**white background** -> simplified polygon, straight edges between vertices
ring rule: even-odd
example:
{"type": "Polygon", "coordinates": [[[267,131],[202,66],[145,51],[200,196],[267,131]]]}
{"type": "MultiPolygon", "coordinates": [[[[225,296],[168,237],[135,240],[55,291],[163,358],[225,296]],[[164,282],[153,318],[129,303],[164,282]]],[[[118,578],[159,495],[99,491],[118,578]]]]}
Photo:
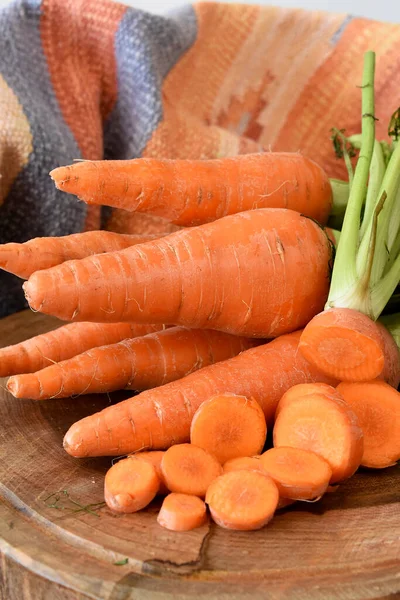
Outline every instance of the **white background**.
{"type": "MultiPolygon", "coordinates": [[[[363,16],[383,21],[390,21],[400,23],[400,0],[237,0],[238,2],[250,4],[274,4],[287,7],[299,7],[349,13],[356,16],[363,16]]],[[[187,4],[187,0],[125,0],[125,2],[139,8],[150,11],[160,13],[164,12],[170,8],[187,4]]]]}
{"type": "MultiPolygon", "coordinates": [[[[356,16],[363,16],[385,21],[400,22],[400,0],[237,0],[243,3],[254,4],[274,4],[287,7],[300,7],[350,13],[356,16]]],[[[125,2],[139,8],[153,12],[162,13],[172,8],[183,5],[188,3],[187,0],[125,0],[125,2]]],[[[0,7],[8,4],[9,0],[0,0],[0,7]]]]}

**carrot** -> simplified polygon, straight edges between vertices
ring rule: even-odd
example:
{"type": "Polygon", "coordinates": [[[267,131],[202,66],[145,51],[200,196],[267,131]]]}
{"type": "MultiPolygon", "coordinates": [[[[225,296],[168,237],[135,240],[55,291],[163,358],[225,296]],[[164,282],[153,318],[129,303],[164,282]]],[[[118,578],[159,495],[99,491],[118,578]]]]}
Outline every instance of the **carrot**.
{"type": "Polygon", "coordinates": [[[381,144],[375,138],[374,95],[374,80],[375,54],[370,52],[365,55],[362,91],[362,134],[344,140],[344,153],[349,142],[360,148],[360,159],[357,163],[354,175],[349,161],[349,177],[351,188],[336,254],[329,293],[324,313],[315,316],[305,327],[299,347],[304,356],[324,373],[345,381],[367,381],[381,376],[398,385],[400,379],[400,365],[399,354],[393,340],[389,342],[387,333],[375,323],[392,295],[400,279],[400,212],[397,208],[400,190],[400,148],[397,142],[397,132],[400,125],[399,110],[394,114],[388,131],[396,141],[389,149],[386,162],[383,155],[381,144]]]}
{"type": "Polygon", "coordinates": [[[279,501],[276,510],[282,510],[295,503],[296,501],[292,499],[286,498],[284,498],[280,496],[279,499],[279,501]]]}
{"type": "Polygon", "coordinates": [[[196,496],[186,494],[170,493],[164,500],[157,518],[158,523],[167,529],[174,531],[188,531],[199,527],[207,522],[206,506],[203,500],[196,496]]]}
{"type": "Polygon", "coordinates": [[[122,513],[131,513],[140,510],[150,503],[156,495],[158,491],[160,482],[154,466],[150,462],[132,457],[128,457],[127,459],[121,460],[113,465],[106,474],[104,491],[106,503],[111,510],[122,513]]]}
{"type": "Polygon", "coordinates": [[[277,507],[279,499],[279,493],[276,485],[270,477],[258,471],[240,470],[223,474],[212,482],[207,491],[206,498],[213,520],[221,527],[238,530],[253,530],[260,529],[270,521],[277,507]]]}
{"type": "Polygon", "coordinates": [[[191,422],[196,411],[205,400],[229,390],[235,394],[254,398],[262,407],[267,423],[272,423],[277,404],[285,391],[294,385],[301,382],[324,381],[338,385],[334,381],[324,376],[307,362],[298,351],[299,331],[276,339],[264,345],[244,351],[236,357],[202,369],[180,380],[143,393],[79,421],[70,428],[64,439],[64,446],[68,453],[77,457],[105,455],[119,455],[136,451],[143,448],[164,449],[174,444],[189,441],[191,422]]]}
{"type": "Polygon", "coordinates": [[[250,154],[220,159],[204,160],[172,160],[145,158],[121,161],[88,161],[54,169],[50,174],[58,189],[75,194],[86,203],[105,205],[131,211],[150,213],[163,217],[179,225],[197,225],[213,221],[223,216],[258,208],[289,208],[313,218],[324,224],[327,220],[332,204],[332,190],[326,174],[315,162],[297,153],[273,153],[250,154]]]}
{"type": "Polygon", "coordinates": [[[226,217],[215,222],[188,230],[179,231],[164,238],[116,252],[64,263],[51,269],[34,273],[24,285],[26,296],[32,309],[70,320],[120,321],[172,323],[185,326],[220,330],[240,335],[271,338],[302,326],[323,307],[328,287],[331,246],[324,232],[311,220],[292,211],[281,209],[261,209],[226,217]]]}
{"type": "Polygon", "coordinates": [[[51,237],[35,238],[23,243],[9,243],[0,245],[0,268],[27,280],[35,271],[46,269],[62,263],[68,260],[84,258],[93,255],[120,250],[136,244],[147,242],[162,236],[148,235],[128,235],[104,231],[90,231],[58,237],[51,237]]]}
{"type": "Polygon", "coordinates": [[[190,435],[191,443],[204,449],[214,455],[222,465],[231,459],[248,456],[261,453],[265,443],[267,430],[265,418],[262,408],[256,400],[233,394],[226,393],[213,397],[201,404],[194,416],[191,424],[190,435]]]}
{"type": "Polygon", "coordinates": [[[389,315],[391,316],[382,317],[381,322],[377,321],[376,324],[381,335],[383,352],[385,358],[383,371],[381,373],[378,378],[383,380],[393,387],[397,389],[400,383],[400,354],[399,345],[400,339],[395,337],[395,331],[400,325],[400,315],[389,315]]]}
{"type": "Polygon", "coordinates": [[[6,347],[0,349],[0,378],[21,373],[31,373],[47,367],[52,364],[69,359],[97,346],[115,343],[125,339],[144,335],[158,330],[160,325],[125,323],[87,323],[83,322],[67,324],[47,333],[41,334],[17,344],[6,347]]]}
{"type": "Polygon", "coordinates": [[[279,447],[268,450],[261,455],[260,461],[264,470],[274,481],[278,488],[279,493],[281,497],[298,500],[310,500],[321,496],[325,493],[332,476],[332,470],[328,463],[325,459],[313,452],[299,448],[285,447],[279,447]]]}
{"type": "Polygon", "coordinates": [[[387,384],[381,381],[375,381],[366,383],[342,383],[337,387],[346,402],[356,414],[364,434],[364,450],[361,465],[373,468],[384,468],[394,465],[400,458],[400,393],[387,384]]]}
{"type": "Polygon", "coordinates": [[[263,467],[259,456],[254,456],[250,457],[241,457],[230,459],[224,463],[223,468],[223,472],[225,473],[238,470],[254,470],[263,472],[263,467]]]}
{"type": "MultiPolygon", "coordinates": [[[[299,348],[303,355],[325,373],[344,381],[366,381],[377,378],[382,372],[386,362],[393,363],[392,355],[385,356],[385,347],[380,329],[377,324],[366,315],[356,310],[345,308],[335,308],[326,311],[313,318],[305,328],[300,341],[299,348]]],[[[398,350],[396,345],[393,352],[398,356],[398,350]]],[[[391,347],[386,347],[391,353],[391,347]]]]}
{"type": "Polygon", "coordinates": [[[138,459],[146,461],[153,465],[156,471],[156,473],[159,479],[159,488],[157,494],[161,495],[165,495],[169,493],[169,491],[165,483],[161,468],[161,463],[164,453],[163,451],[151,451],[147,452],[143,450],[142,452],[138,452],[132,456],[138,459]]]}
{"type": "Polygon", "coordinates": [[[164,479],[167,486],[170,491],[179,493],[188,494],[204,497],[208,487],[212,481],[222,473],[222,467],[215,457],[203,449],[191,444],[178,444],[171,447],[165,452],[161,462],[161,468],[164,479]]]}
{"type": "Polygon", "coordinates": [[[359,467],[363,453],[363,433],[356,416],[349,406],[342,400],[319,393],[315,393],[292,401],[281,410],[274,426],[273,437],[275,447],[291,447],[312,451],[324,458],[329,464],[332,470],[331,483],[336,483],[350,477],[359,467]]]}
{"type": "Polygon", "coordinates": [[[210,330],[199,330],[176,327],[130,339],[125,339],[115,344],[94,348],[67,360],[52,365],[36,373],[12,376],[8,381],[7,388],[15,397],[40,400],[57,397],[62,398],[79,394],[102,393],[125,388],[140,390],[156,387],[181,378],[190,373],[213,363],[235,356],[242,351],[255,345],[259,341],[210,330]]]}
{"type": "Polygon", "coordinates": [[[341,399],[341,395],[334,387],[324,383],[303,383],[295,385],[285,392],[279,402],[275,414],[275,419],[277,418],[282,408],[288,404],[293,400],[296,400],[301,397],[305,397],[310,394],[319,393],[331,397],[337,397],[341,399]]]}

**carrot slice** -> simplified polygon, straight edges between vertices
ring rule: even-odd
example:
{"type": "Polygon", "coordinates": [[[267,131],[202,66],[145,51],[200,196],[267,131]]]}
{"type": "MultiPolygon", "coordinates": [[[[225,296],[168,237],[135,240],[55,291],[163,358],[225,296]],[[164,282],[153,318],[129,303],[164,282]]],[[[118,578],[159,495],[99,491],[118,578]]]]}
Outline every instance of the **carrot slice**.
{"type": "Polygon", "coordinates": [[[380,330],[374,321],[364,314],[356,310],[345,308],[334,308],[320,313],[312,319],[304,329],[300,339],[299,348],[304,357],[326,374],[343,381],[366,381],[377,378],[383,370],[385,361],[384,344],[380,330]]]}
{"type": "Polygon", "coordinates": [[[158,495],[168,495],[169,491],[165,483],[164,477],[162,473],[161,466],[161,462],[165,452],[161,451],[142,451],[144,452],[139,452],[133,455],[135,458],[147,461],[148,462],[153,465],[159,478],[159,486],[158,495]]]}
{"type": "Polygon", "coordinates": [[[266,473],[273,479],[277,486],[280,496],[286,498],[302,500],[310,500],[318,497],[324,494],[332,476],[332,470],[327,461],[320,456],[310,451],[298,448],[286,447],[280,447],[268,450],[261,456],[260,461],[266,473]]]}
{"type": "Polygon", "coordinates": [[[295,503],[297,501],[289,498],[285,498],[280,496],[279,499],[279,501],[276,510],[282,510],[287,507],[295,503]]]}
{"type": "Polygon", "coordinates": [[[194,416],[191,425],[190,438],[192,443],[207,450],[215,456],[222,465],[231,458],[255,455],[261,452],[265,443],[267,428],[264,414],[259,404],[253,399],[233,394],[224,394],[213,397],[201,404],[194,416]]]}
{"type": "Polygon", "coordinates": [[[292,386],[289,390],[287,390],[284,394],[280,400],[275,413],[275,419],[277,418],[281,409],[292,401],[292,399],[296,399],[315,393],[321,393],[325,395],[341,398],[339,392],[333,387],[325,383],[303,383],[292,386]]]}
{"type": "Polygon", "coordinates": [[[231,459],[226,462],[223,466],[223,472],[225,473],[233,471],[242,470],[254,470],[264,472],[264,470],[259,456],[255,456],[253,457],[240,457],[231,459]]]}
{"type": "Polygon", "coordinates": [[[161,462],[161,468],[164,479],[167,486],[170,491],[180,493],[193,495],[204,497],[208,487],[212,481],[222,473],[222,467],[216,458],[203,449],[190,444],[179,444],[171,447],[165,452],[161,462]]]}
{"type": "Polygon", "coordinates": [[[292,447],[312,451],[321,456],[328,462],[332,470],[332,475],[330,483],[335,483],[351,476],[359,467],[363,453],[363,433],[356,416],[349,406],[342,400],[320,394],[311,394],[292,401],[281,410],[274,426],[273,437],[275,447],[292,447]]]}
{"type": "Polygon", "coordinates": [[[203,500],[197,496],[177,493],[170,493],[164,500],[157,518],[158,523],[162,526],[173,531],[186,531],[197,528],[204,524],[207,520],[206,506],[203,500]]]}
{"type": "Polygon", "coordinates": [[[149,504],[157,494],[159,487],[159,480],[154,466],[145,460],[140,460],[133,457],[129,457],[114,464],[107,472],[105,478],[105,486],[104,490],[105,500],[109,508],[115,512],[126,513],[136,512],[149,504]]]}
{"type": "Polygon", "coordinates": [[[278,488],[270,477],[258,471],[246,470],[240,470],[225,473],[213,481],[207,490],[206,502],[209,506],[213,520],[220,526],[228,529],[243,530],[254,530],[259,529],[269,522],[273,516],[278,504],[279,498],[278,488]]]}
{"type": "Polygon", "coordinates": [[[364,451],[361,462],[363,466],[374,468],[384,468],[394,465],[400,458],[400,393],[389,385],[381,381],[376,381],[365,383],[342,383],[338,386],[338,390],[357,416],[364,433],[364,451]]]}

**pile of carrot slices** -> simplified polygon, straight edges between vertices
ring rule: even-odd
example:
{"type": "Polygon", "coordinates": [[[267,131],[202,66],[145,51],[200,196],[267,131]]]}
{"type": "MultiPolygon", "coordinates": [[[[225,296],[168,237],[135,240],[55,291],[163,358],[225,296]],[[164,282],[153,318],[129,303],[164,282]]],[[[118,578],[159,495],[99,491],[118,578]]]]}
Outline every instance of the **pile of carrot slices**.
{"type": "Polygon", "coordinates": [[[398,287],[400,276],[400,111],[395,112],[388,129],[391,142],[376,140],[374,90],[375,54],[367,51],[360,88],[362,97],[361,133],[347,137],[342,129],[333,131],[334,151],[345,159],[349,181],[330,180],[321,166],[300,154],[266,152],[211,160],[171,160],[140,158],[127,161],[85,161],[54,169],[51,174],[57,188],[87,203],[152,214],[166,219],[168,234],[129,235],[100,231],[0,245],[0,267],[27,281],[22,285],[30,308],[69,322],[55,330],[0,350],[0,377],[8,377],[7,390],[17,398],[40,401],[126,389],[141,393],[74,423],[65,434],[64,448],[72,457],[123,456],[105,475],[105,498],[108,508],[117,513],[134,513],[145,508],[158,495],[164,498],[157,520],[161,526],[181,532],[203,525],[210,517],[221,527],[240,530],[260,529],[270,521],[276,511],[297,502],[318,500],[362,468],[387,468],[400,461],[400,295],[398,287]],[[361,160],[350,161],[358,153],[361,160]]]}

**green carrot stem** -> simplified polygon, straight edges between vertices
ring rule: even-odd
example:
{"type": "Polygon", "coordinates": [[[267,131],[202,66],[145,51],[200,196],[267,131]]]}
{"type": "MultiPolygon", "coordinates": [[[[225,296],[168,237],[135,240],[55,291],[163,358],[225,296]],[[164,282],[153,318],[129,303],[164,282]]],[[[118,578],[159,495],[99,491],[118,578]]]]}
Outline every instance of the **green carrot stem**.
{"type": "Polygon", "coordinates": [[[337,250],[330,291],[326,307],[328,308],[335,305],[335,299],[342,297],[345,291],[353,287],[357,279],[356,260],[358,246],[361,211],[366,195],[370,168],[375,140],[374,89],[375,55],[374,51],[365,53],[362,86],[362,140],[360,154],[358,159],[347,207],[340,239],[337,250]]]}

